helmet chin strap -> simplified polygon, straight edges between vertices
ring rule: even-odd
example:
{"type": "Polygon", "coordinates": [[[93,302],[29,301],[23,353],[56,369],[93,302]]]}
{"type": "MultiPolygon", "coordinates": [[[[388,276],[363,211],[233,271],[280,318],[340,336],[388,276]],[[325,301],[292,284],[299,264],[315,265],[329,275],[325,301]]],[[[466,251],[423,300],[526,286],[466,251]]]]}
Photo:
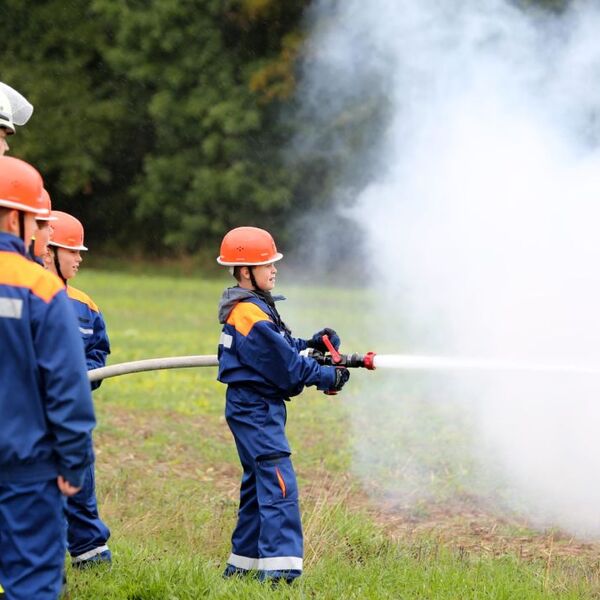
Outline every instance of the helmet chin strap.
{"type": "Polygon", "coordinates": [[[35,236],[33,236],[30,241],[28,249],[28,253],[31,260],[35,260],[36,259],[35,254],[35,244],[36,240],[35,236]]]}
{"type": "Polygon", "coordinates": [[[25,240],[25,215],[23,211],[19,210],[18,213],[19,232],[19,236],[27,248],[27,244],[25,240]]]}
{"type": "Polygon", "coordinates": [[[255,278],[253,271],[253,268],[255,267],[250,266],[248,267],[250,275],[250,279],[251,283],[255,289],[262,291],[262,290],[258,285],[255,278]]]}
{"type": "Polygon", "coordinates": [[[53,253],[53,259],[56,272],[59,277],[63,282],[66,286],[67,285],[67,281],[65,277],[64,277],[62,273],[58,256],[58,248],[54,246],[53,253]]]}

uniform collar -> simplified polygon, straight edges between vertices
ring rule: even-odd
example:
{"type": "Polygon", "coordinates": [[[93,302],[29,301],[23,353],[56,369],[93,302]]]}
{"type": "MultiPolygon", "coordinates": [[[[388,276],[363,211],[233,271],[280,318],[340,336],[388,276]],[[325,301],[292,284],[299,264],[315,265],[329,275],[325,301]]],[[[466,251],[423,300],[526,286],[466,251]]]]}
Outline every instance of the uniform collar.
{"type": "Polygon", "coordinates": [[[3,232],[0,232],[0,251],[5,251],[17,253],[26,256],[25,247],[23,241],[19,238],[11,234],[3,232]]]}

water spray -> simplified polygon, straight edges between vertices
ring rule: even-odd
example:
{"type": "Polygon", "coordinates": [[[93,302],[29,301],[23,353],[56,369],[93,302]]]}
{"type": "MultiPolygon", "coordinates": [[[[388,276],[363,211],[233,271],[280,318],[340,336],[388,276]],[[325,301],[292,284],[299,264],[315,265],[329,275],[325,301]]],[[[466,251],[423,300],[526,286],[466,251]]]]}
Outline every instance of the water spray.
{"type": "Polygon", "coordinates": [[[550,364],[532,363],[503,360],[460,357],[453,357],[401,354],[390,354],[386,355],[376,355],[373,360],[374,368],[395,369],[413,371],[419,370],[426,371],[472,371],[495,372],[548,373],[582,375],[600,375],[600,367],[589,365],[550,364]]]}

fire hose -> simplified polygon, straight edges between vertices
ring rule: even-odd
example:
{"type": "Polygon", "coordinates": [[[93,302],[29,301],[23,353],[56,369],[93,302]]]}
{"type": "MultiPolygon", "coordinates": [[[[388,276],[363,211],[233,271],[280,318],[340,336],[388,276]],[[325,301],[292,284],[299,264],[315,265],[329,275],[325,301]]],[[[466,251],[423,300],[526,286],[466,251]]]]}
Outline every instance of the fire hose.
{"type": "Polygon", "coordinates": [[[88,371],[88,377],[91,382],[102,380],[112,377],[133,373],[157,370],[179,368],[202,367],[218,366],[218,360],[216,355],[191,355],[184,356],[147,359],[116,364],[88,371]]]}
{"type": "MultiPolygon", "coordinates": [[[[88,371],[88,377],[91,382],[127,374],[156,370],[180,368],[203,367],[211,367],[218,366],[218,360],[216,355],[192,355],[186,356],[147,359],[116,364],[88,371]]],[[[365,368],[371,370],[375,369],[374,362],[375,353],[369,351],[366,355],[356,354],[339,354],[327,337],[323,335],[323,340],[329,351],[325,353],[310,349],[301,352],[302,355],[315,359],[319,364],[349,368],[365,368]]]]}

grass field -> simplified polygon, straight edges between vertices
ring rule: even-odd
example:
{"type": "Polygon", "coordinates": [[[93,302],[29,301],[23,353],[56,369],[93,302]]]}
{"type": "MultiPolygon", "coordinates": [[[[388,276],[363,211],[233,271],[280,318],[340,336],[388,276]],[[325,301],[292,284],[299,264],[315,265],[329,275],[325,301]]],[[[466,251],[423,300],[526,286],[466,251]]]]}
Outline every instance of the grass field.
{"type": "MultiPolygon", "coordinates": [[[[82,572],[67,571],[71,599],[176,600],[203,598],[305,598],[493,599],[600,598],[600,552],[597,546],[578,542],[556,532],[535,532],[520,520],[488,510],[458,485],[447,486],[445,493],[411,510],[375,503],[354,474],[350,411],[359,409],[369,373],[356,374],[343,394],[333,398],[309,390],[289,405],[288,430],[299,480],[305,533],[305,573],[294,585],[274,589],[251,579],[236,581],[221,579],[236,515],[240,470],[234,444],[223,417],[224,387],[216,381],[214,368],[135,374],[107,380],[94,395],[98,421],[95,437],[98,492],[101,514],[112,530],[113,565],[82,572]]],[[[220,328],[216,321],[216,305],[226,281],[127,274],[85,269],[74,283],[92,296],[105,314],[113,350],[109,364],[151,357],[215,353],[220,328]]],[[[362,302],[358,291],[284,289],[296,299],[289,305],[295,321],[289,323],[297,335],[309,335],[321,326],[339,322],[344,306],[362,302]]],[[[370,350],[357,342],[368,338],[364,325],[348,316],[344,325],[356,350],[370,350]]],[[[399,433],[401,443],[411,443],[409,427],[399,433]]]]}

